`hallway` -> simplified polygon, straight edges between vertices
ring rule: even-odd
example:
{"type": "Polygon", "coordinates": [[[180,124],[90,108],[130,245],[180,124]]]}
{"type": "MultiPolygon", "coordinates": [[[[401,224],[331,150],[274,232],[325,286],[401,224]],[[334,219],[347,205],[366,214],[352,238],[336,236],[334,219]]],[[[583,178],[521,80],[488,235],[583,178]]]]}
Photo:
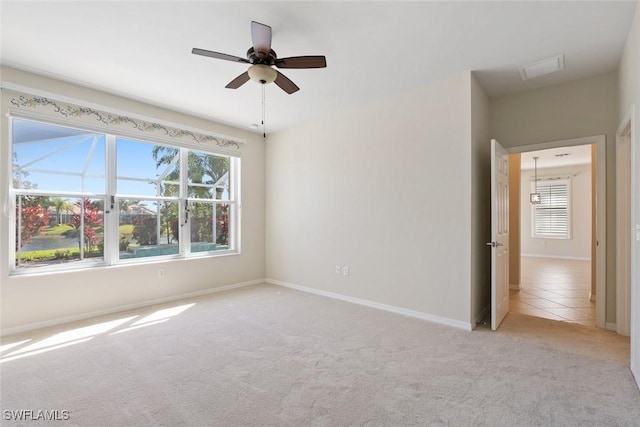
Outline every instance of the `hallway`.
{"type": "Polygon", "coordinates": [[[510,312],[585,325],[595,327],[595,302],[589,301],[589,294],[591,286],[591,261],[585,261],[529,257],[521,257],[521,282],[519,291],[515,290],[510,290],[510,312]]]}

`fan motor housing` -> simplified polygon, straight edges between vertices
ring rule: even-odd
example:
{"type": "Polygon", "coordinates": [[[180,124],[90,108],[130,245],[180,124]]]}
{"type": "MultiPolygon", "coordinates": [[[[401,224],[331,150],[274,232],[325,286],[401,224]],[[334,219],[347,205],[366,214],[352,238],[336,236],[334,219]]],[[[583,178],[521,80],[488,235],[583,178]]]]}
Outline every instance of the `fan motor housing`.
{"type": "Polygon", "coordinates": [[[277,58],[276,52],[271,49],[268,54],[261,52],[256,52],[252,46],[247,52],[247,58],[251,64],[255,64],[274,65],[277,58]]]}

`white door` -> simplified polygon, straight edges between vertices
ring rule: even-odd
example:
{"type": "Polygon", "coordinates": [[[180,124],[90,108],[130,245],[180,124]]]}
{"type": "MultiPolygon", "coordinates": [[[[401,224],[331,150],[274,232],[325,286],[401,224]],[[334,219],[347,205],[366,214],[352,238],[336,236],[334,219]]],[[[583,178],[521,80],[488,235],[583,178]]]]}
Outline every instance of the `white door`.
{"type": "Polygon", "coordinates": [[[509,239],[509,199],[508,152],[495,140],[491,140],[491,242],[487,243],[491,247],[491,329],[496,330],[509,311],[509,251],[508,247],[509,239]]]}

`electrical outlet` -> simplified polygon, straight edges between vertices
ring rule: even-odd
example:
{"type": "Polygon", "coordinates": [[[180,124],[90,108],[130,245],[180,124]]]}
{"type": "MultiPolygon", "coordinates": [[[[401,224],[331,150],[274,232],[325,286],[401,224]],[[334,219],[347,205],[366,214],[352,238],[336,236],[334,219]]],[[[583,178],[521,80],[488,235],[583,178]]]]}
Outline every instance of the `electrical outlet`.
{"type": "Polygon", "coordinates": [[[349,276],[349,267],[347,266],[343,266],[342,269],[342,274],[345,276],[349,276]]]}
{"type": "Polygon", "coordinates": [[[640,241],[640,224],[636,224],[636,241],[640,241]]]}
{"type": "Polygon", "coordinates": [[[158,278],[161,279],[165,278],[165,269],[163,268],[159,268],[157,271],[158,278]]]}
{"type": "Polygon", "coordinates": [[[340,274],[341,270],[341,269],[340,265],[336,265],[335,268],[335,272],[336,274],[340,274]]]}

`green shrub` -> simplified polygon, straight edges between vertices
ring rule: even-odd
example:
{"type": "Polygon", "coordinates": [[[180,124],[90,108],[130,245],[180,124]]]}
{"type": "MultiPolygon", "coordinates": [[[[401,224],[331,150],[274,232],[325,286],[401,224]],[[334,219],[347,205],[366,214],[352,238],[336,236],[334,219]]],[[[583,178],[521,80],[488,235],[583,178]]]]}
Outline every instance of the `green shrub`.
{"type": "MultiPolygon", "coordinates": [[[[20,258],[22,262],[37,262],[55,260],[63,260],[80,259],[80,252],[79,248],[64,248],[62,249],[39,250],[33,251],[26,251],[21,253],[20,258]]],[[[84,253],[85,258],[93,258],[102,256],[102,252],[99,248],[95,248],[84,253]]],[[[16,261],[18,258],[19,254],[16,253],[16,261]]]]}
{"type": "Polygon", "coordinates": [[[54,259],[69,259],[72,257],[72,253],[71,250],[67,249],[62,249],[60,250],[56,250],[54,254],[54,259]]]}
{"type": "Polygon", "coordinates": [[[134,220],[134,227],[132,235],[137,240],[140,245],[154,245],[158,244],[157,239],[157,222],[154,217],[146,218],[142,217],[134,220]]]}
{"type": "Polygon", "coordinates": [[[121,236],[119,240],[119,249],[122,253],[122,251],[126,251],[128,246],[129,246],[129,240],[127,236],[121,236]]]}

